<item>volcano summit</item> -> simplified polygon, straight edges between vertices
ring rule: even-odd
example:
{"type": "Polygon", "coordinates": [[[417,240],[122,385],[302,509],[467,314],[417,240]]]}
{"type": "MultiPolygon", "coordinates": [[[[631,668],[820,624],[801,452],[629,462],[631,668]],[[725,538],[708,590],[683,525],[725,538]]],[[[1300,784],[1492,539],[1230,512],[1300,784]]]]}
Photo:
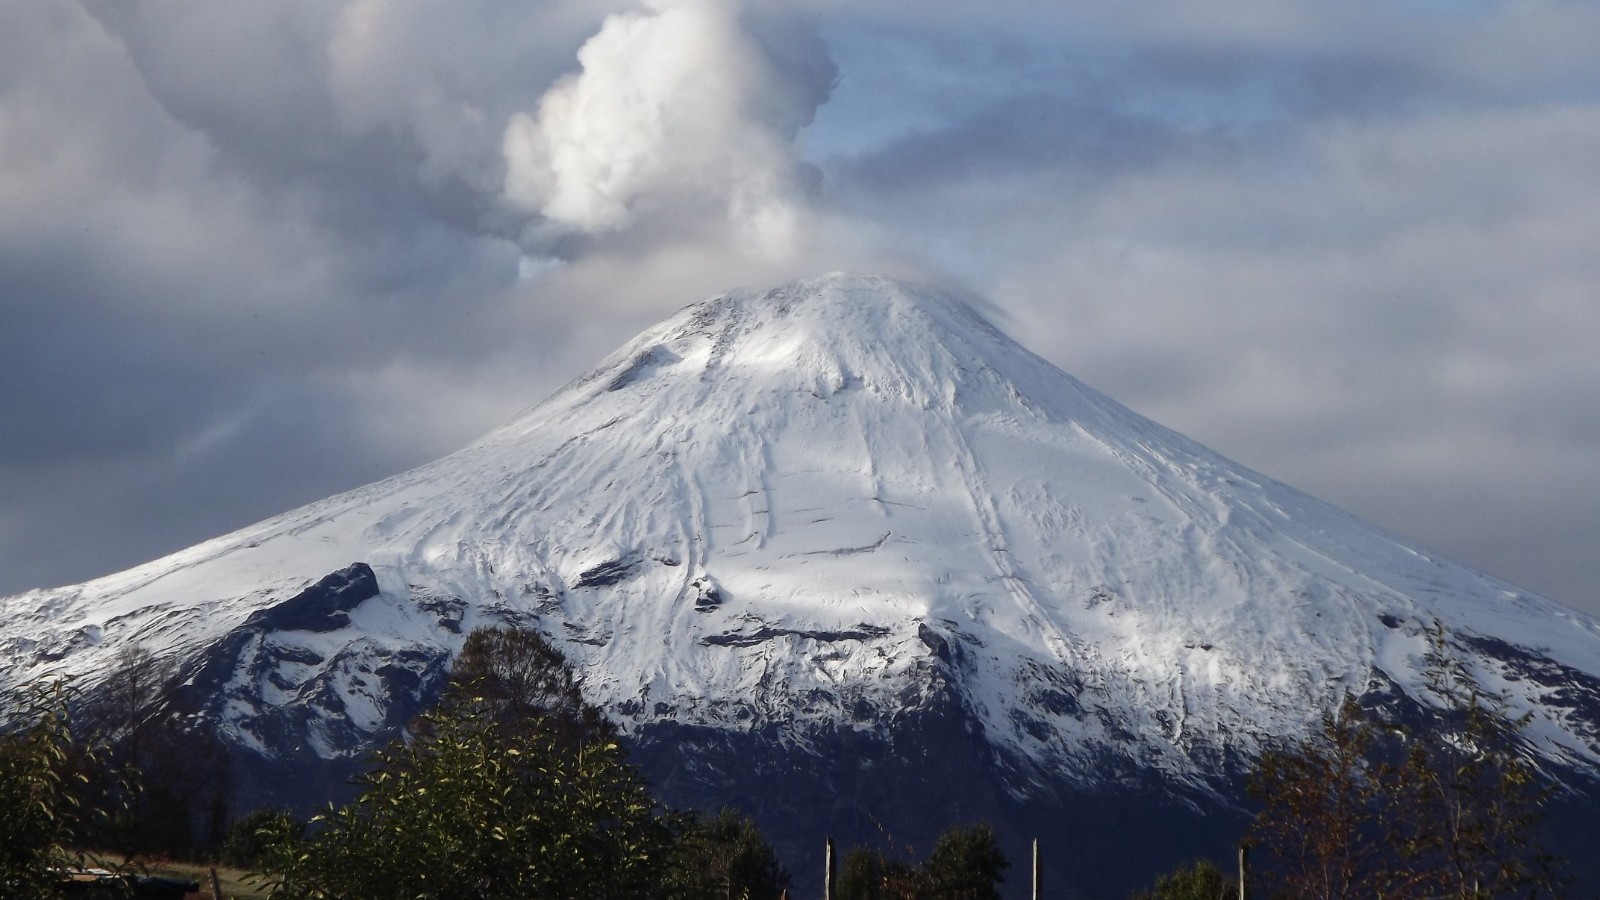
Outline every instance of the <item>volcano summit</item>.
{"type": "Polygon", "coordinates": [[[1525,751],[1550,773],[1580,782],[1600,772],[1600,623],[1500,581],[1412,549],[1364,522],[1238,465],[1120,406],[1022,348],[954,298],[887,279],[837,275],[705,300],[651,329],[505,427],[447,458],[92,583],[0,599],[0,658],[5,682],[74,672],[90,683],[120,649],[137,645],[181,662],[190,701],[237,752],[247,800],[295,800],[292,785],[333,784],[429,701],[468,629],[501,623],[537,629],[558,643],[577,667],[585,690],[636,742],[636,756],[671,801],[739,804],[792,847],[885,827],[916,840],[957,817],[998,819],[1010,832],[1109,836],[1159,821],[1175,832],[1215,811],[1236,811],[1239,777],[1266,746],[1309,733],[1348,694],[1405,714],[1436,706],[1421,676],[1427,629],[1439,622],[1474,676],[1506,694],[1508,715],[1531,714],[1525,751]]]}

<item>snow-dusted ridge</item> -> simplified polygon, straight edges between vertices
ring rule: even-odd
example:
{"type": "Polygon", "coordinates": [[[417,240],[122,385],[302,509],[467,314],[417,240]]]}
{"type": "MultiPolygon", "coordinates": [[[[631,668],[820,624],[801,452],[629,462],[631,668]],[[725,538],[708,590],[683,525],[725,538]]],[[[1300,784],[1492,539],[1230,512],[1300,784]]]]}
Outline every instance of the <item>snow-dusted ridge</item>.
{"type": "Polygon", "coordinates": [[[1306,733],[1345,692],[1427,699],[1418,674],[1428,624],[1441,621],[1484,682],[1506,691],[1513,712],[1532,711],[1531,749],[1554,764],[1592,771],[1600,766],[1600,623],[1467,568],[1419,553],[1362,521],[1229,461],[1117,404],[1020,347],[956,299],[882,278],[836,275],[702,301],[649,330],[507,426],[452,456],[92,583],[0,599],[0,680],[104,672],[115,652],[134,644],[185,659],[204,706],[236,743],[269,756],[301,746],[327,757],[348,754],[405,719],[472,626],[508,622],[534,626],[559,640],[584,673],[586,691],[631,730],[670,720],[734,732],[761,731],[802,749],[816,734],[879,729],[898,711],[951,691],[998,755],[1070,780],[1103,777],[1107,757],[1204,790],[1229,758],[1250,758],[1266,741],[1306,733]]]}

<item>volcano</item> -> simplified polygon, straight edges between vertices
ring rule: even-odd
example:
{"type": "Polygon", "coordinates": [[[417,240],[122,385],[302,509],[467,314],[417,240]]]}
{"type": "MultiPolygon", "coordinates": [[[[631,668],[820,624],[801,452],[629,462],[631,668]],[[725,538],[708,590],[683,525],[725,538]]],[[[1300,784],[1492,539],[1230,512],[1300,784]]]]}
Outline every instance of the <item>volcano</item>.
{"type": "Polygon", "coordinates": [[[705,807],[730,802],[753,814],[798,868],[828,832],[847,840],[887,830],[903,843],[922,842],[950,821],[990,818],[1014,841],[1035,833],[1080,851],[1053,864],[1075,883],[1114,883],[1110,865],[1139,881],[1177,852],[1225,845],[1240,813],[1239,779],[1266,747],[1311,733],[1345,696],[1411,716],[1437,706],[1421,675],[1431,627],[1440,627],[1473,676],[1503,693],[1507,716],[1529,715],[1524,750],[1554,777],[1580,785],[1600,774],[1600,623],[1514,586],[1412,548],[1369,524],[1235,463],[1121,406],[1021,347],[962,302],[939,291],[876,277],[835,275],[701,301],[649,330],[503,428],[439,462],[284,514],[111,577],[0,599],[0,680],[71,674],[91,685],[122,649],[137,646],[180,663],[190,704],[236,752],[243,803],[320,801],[432,699],[467,631],[492,624],[538,629],[568,654],[588,696],[623,728],[640,763],[669,801],[705,807]],[[1146,851],[1102,852],[1136,833],[1146,851]]]}

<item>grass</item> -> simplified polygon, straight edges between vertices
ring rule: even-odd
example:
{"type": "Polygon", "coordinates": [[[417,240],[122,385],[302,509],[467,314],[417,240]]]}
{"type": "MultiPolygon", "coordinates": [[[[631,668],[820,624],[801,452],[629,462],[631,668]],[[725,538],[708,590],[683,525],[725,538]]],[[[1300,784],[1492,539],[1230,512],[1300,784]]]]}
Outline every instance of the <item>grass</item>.
{"type": "MultiPolygon", "coordinates": [[[[197,882],[201,887],[200,893],[188,895],[193,900],[217,900],[213,893],[210,878],[211,864],[186,862],[167,859],[151,860],[134,859],[126,870],[140,874],[185,879],[197,882]]],[[[268,894],[264,888],[248,878],[248,871],[217,864],[216,869],[225,900],[266,900],[268,894]]],[[[113,865],[119,857],[115,854],[88,854],[91,865],[97,859],[113,865]]]]}
{"type": "MultiPolygon", "coordinates": [[[[201,884],[201,892],[197,896],[201,900],[217,900],[212,893],[210,878],[211,865],[173,861],[164,861],[158,865],[151,865],[148,869],[148,874],[153,875],[191,879],[201,884]]],[[[215,867],[225,900],[264,900],[268,895],[264,889],[248,879],[247,871],[219,865],[215,867]]]]}

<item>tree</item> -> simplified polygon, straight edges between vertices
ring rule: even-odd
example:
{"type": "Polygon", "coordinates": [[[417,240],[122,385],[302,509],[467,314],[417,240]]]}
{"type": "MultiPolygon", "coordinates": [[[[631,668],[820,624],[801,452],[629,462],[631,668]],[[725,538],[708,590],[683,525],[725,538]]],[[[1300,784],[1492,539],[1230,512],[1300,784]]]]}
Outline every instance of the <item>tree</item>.
{"type": "Polygon", "coordinates": [[[100,764],[91,774],[87,801],[98,807],[117,810],[91,837],[99,845],[128,855],[158,853],[190,858],[211,857],[224,839],[231,783],[229,755],[218,736],[191,716],[175,701],[178,678],[176,663],[136,645],[119,652],[110,673],[86,697],[79,716],[85,740],[100,748],[100,764]]]}
{"type": "Polygon", "coordinates": [[[844,900],[998,900],[998,884],[1003,883],[1003,870],[1009,867],[990,826],[981,823],[970,826],[950,826],[939,836],[927,860],[920,865],[890,858],[878,851],[855,847],[846,855],[838,883],[840,897],[844,900]]]}
{"type": "Polygon", "coordinates": [[[841,900],[921,900],[927,896],[928,888],[926,874],[919,866],[896,859],[892,859],[878,851],[854,846],[845,856],[837,882],[837,893],[841,900]]]}
{"type": "Polygon", "coordinates": [[[268,847],[266,870],[274,881],[274,898],[390,898],[645,897],[658,878],[667,839],[649,798],[613,743],[585,745],[572,752],[560,752],[550,736],[513,742],[498,737],[483,721],[468,717],[432,716],[429,736],[379,753],[377,769],[361,779],[364,790],[355,802],[315,818],[309,838],[281,840],[268,847]]]}
{"type": "Polygon", "coordinates": [[[1385,879],[1390,849],[1384,834],[1390,811],[1383,795],[1384,779],[1376,774],[1371,756],[1377,737],[1374,727],[1349,697],[1335,714],[1327,715],[1316,738],[1265,754],[1248,785],[1251,795],[1263,804],[1250,830],[1250,841],[1264,850],[1266,869],[1284,891],[1309,900],[1374,897],[1385,879]]]}
{"type": "Polygon", "coordinates": [[[968,826],[953,826],[945,830],[937,840],[924,867],[928,878],[931,897],[937,900],[1000,900],[998,886],[1004,882],[1003,870],[1009,867],[1009,862],[1000,850],[992,828],[986,822],[968,826]]]}
{"type": "Polygon", "coordinates": [[[1508,716],[1503,698],[1483,690],[1450,646],[1443,628],[1434,624],[1423,668],[1425,685],[1439,705],[1433,721],[1408,733],[1391,732],[1371,721],[1351,699],[1325,721],[1319,737],[1264,756],[1249,788],[1262,805],[1250,838],[1264,850],[1263,874],[1287,895],[1311,898],[1409,896],[1468,898],[1514,895],[1558,894],[1555,859],[1542,848],[1539,833],[1547,790],[1524,755],[1520,734],[1528,719],[1508,716]]]}
{"type": "Polygon", "coordinates": [[[218,858],[223,864],[245,870],[258,870],[266,859],[269,846],[286,835],[300,836],[304,828],[290,811],[264,806],[230,822],[218,858]]]}
{"type": "Polygon", "coordinates": [[[70,863],[66,848],[78,834],[79,812],[69,787],[65,770],[72,754],[73,738],[62,685],[29,686],[13,702],[16,707],[6,710],[5,732],[0,737],[0,809],[7,811],[0,819],[0,897],[55,896],[60,892],[60,871],[70,863]]]}
{"type": "Polygon", "coordinates": [[[843,900],[883,900],[883,872],[886,862],[882,854],[862,847],[852,847],[845,855],[839,869],[836,885],[836,895],[843,900]]]}
{"type": "Polygon", "coordinates": [[[664,876],[669,835],[633,769],[625,763],[619,744],[606,737],[583,739],[564,728],[573,721],[533,707],[517,722],[486,713],[500,698],[466,692],[467,681],[455,677],[448,700],[419,721],[415,737],[377,754],[375,769],[359,780],[363,790],[354,802],[314,818],[308,836],[283,827],[270,839],[264,867],[275,898],[435,898],[625,898],[650,896],[664,876]]]}
{"type": "Polygon", "coordinates": [[[1214,862],[1208,859],[1201,859],[1158,878],[1152,888],[1129,895],[1131,900],[1231,900],[1237,896],[1237,882],[1223,873],[1214,862]]]}
{"type": "MultiPolygon", "coordinates": [[[[55,897],[63,895],[63,873],[92,863],[102,868],[116,868],[75,849],[105,811],[85,803],[82,789],[89,779],[85,773],[98,763],[94,751],[81,741],[71,711],[76,691],[65,681],[28,684],[9,698],[0,713],[0,818],[0,897],[55,897]]],[[[121,882],[107,882],[107,888],[114,888],[121,882]]]]}
{"type": "Polygon", "coordinates": [[[753,822],[731,809],[725,808],[708,820],[692,812],[677,816],[666,894],[684,900],[780,900],[789,884],[791,878],[773,849],[753,822]]]}
{"type": "Polygon", "coordinates": [[[455,660],[439,705],[444,709],[466,708],[491,720],[498,731],[511,736],[532,729],[552,737],[564,747],[574,747],[597,740],[615,740],[617,731],[598,708],[586,702],[565,656],[538,632],[501,627],[478,629],[470,633],[455,660]]]}
{"type": "Polygon", "coordinates": [[[1429,651],[1425,657],[1424,678],[1429,691],[1442,702],[1442,718],[1426,739],[1413,741],[1396,784],[1402,792],[1405,825],[1402,846],[1416,888],[1432,895],[1465,898],[1514,895],[1557,894],[1556,859],[1544,849],[1539,838],[1544,806],[1550,792],[1521,751],[1520,735],[1531,716],[1510,717],[1503,696],[1484,690],[1451,648],[1441,624],[1435,623],[1429,634],[1429,651]]]}

